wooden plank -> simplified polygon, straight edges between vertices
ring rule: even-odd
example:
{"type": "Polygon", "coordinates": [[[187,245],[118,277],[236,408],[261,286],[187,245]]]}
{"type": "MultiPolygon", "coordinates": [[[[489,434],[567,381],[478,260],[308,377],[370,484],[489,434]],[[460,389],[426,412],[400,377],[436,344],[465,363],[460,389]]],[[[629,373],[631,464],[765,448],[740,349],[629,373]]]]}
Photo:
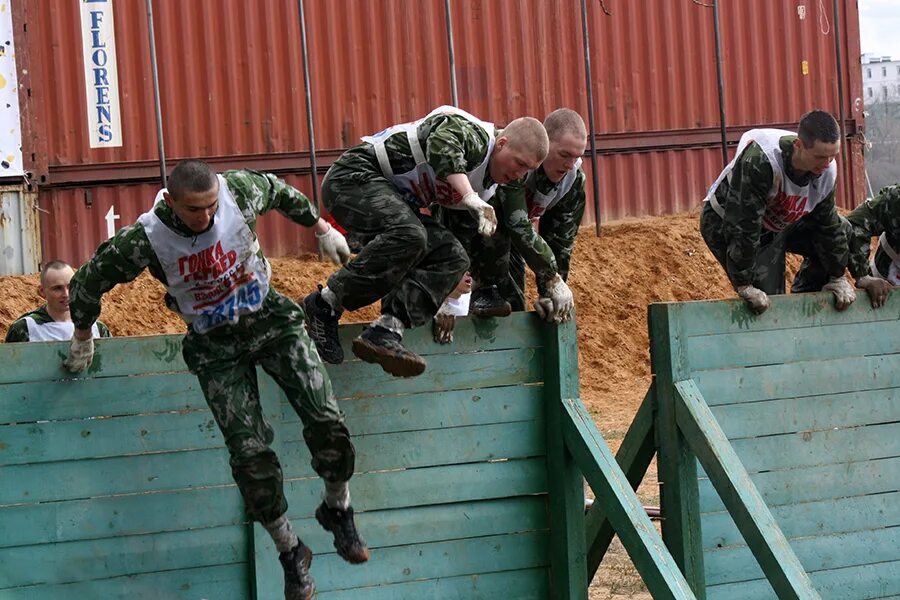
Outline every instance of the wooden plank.
{"type": "Polygon", "coordinates": [[[656,433],[657,438],[661,509],[666,518],[662,526],[663,539],[696,595],[701,600],[705,597],[704,573],[698,506],[696,461],[677,425],[675,414],[674,382],[689,377],[683,316],[684,304],[652,305],[647,310],[651,344],[651,369],[654,375],[655,385],[656,433]]]}
{"type": "MultiPolygon", "coordinates": [[[[388,471],[355,475],[350,482],[351,497],[361,499],[353,501],[355,509],[365,511],[399,508],[546,493],[548,489],[545,458],[537,458],[388,471]]],[[[291,514],[305,514],[310,516],[321,501],[323,486],[318,478],[285,481],[285,492],[289,502],[291,514]]]]}
{"type": "Polygon", "coordinates": [[[8,506],[0,509],[0,547],[53,543],[197,528],[237,525],[245,521],[242,499],[235,485],[227,487],[206,488],[159,493],[127,495],[38,504],[8,506]]]}
{"type": "Polygon", "coordinates": [[[223,447],[203,450],[136,455],[101,459],[28,464],[0,467],[0,481],[15,481],[15,485],[0,485],[0,507],[7,504],[45,502],[186,488],[228,485],[233,482],[228,460],[228,453],[223,447]]]}
{"type": "Polygon", "coordinates": [[[224,447],[221,434],[209,410],[181,414],[169,413],[108,418],[0,426],[0,465],[8,465],[97,458],[141,453],[224,447]]]}
{"type": "Polygon", "coordinates": [[[440,578],[393,584],[321,592],[316,596],[317,600],[385,600],[411,599],[446,600],[493,600],[497,598],[506,598],[518,600],[544,600],[549,597],[549,574],[546,568],[528,569],[440,578]]]}
{"type": "MultiPolygon", "coordinates": [[[[766,331],[806,327],[810,328],[831,325],[879,322],[896,322],[900,316],[900,298],[890,297],[881,309],[873,309],[862,293],[857,301],[843,312],[833,308],[833,294],[817,293],[781,295],[770,297],[770,308],[761,315],[754,315],[740,299],[720,301],[679,302],[686,335],[690,336],[743,331],[766,331]]],[[[670,306],[676,303],[652,305],[650,311],[656,306],[670,306]]]]}
{"type": "Polygon", "coordinates": [[[900,354],[869,357],[849,357],[841,359],[814,361],[726,370],[696,372],[693,377],[699,389],[713,406],[724,404],[783,398],[875,390],[885,390],[900,387],[900,354]]]}
{"type": "Polygon", "coordinates": [[[61,598],[118,600],[195,600],[206,598],[218,600],[246,600],[249,592],[248,572],[247,565],[239,564],[176,570],[76,583],[46,586],[30,586],[2,590],[3,600],[57,600],[61,598]]]}
{"type": "MultiPolygon", "coordinates": [[[[631,424],[616,454],[616,461],[622,469],[633,490],[637,489],[651,463],[656,451],[654,417],[654,384],[652,383],[631,424]]],[[[601,505],[596,503],[585,516],[585,536],[588,549],[587,559],[588,571],[588,580],[592,580],[615,534],[614,530],[601,505]]]]}
{"type": "Polygon", "coordinates": [[[384,372],[379,366],[358,361],[349,362],[329,370],[335,394],[338,399],[432,392],[436,393],[454,390],[471,389],[540,382],[543,376],[541,350],[533,348],[522,348],[479,353],[476,362],[466,355],[444,354],[428,357],[428,365],[424,375],[416,378],[396,378],[384,372]]]}
{"type": "Polygon", "coordinates": [[[207,406],[195,376],[189,373],[167,373],[147,375],[103,378],[86,380],[71,380],[23,383],[0,385],[0,423],[74,419],[102,416],[115,416],[173,411],[204,410],[207,406]]]}
{"type": "MultiPolygon", "coordinates": [[[[810,573],[813,583],[824,598],[828,600],[866,600],[878,598],[886,600],[900,595],[900,560],[810,573]]],[[[765,580],[754,580],[709,587],[710,600],[732,600],[737,597],[746,600],[771,600],[773,592],[765,580]]]]}
{"type": "MultiPolygon", "coordinates": [[[[542,385],[522,385],[480,389],[371,398],[348,399],[340,401],[340,407],[345,414],[346,422],[354,437],[368,434],[466,426],[530,420],[543,412],[543,395],[544,389],[542,385]]],[[[283,402],[281,406],[283,425],[289,425],[299,422],[299,418],[289,403],[283,402]]]]}
{"type": "Polygon", "coordinates": [[[600,504],[652,595],[655,599],[676,598],[696,598],[688,582],[652,524],[631,485],[619,467],[593,421],[579,401],[571,400],[564,403],[568,417],[563,423],[567,444],[591,486],[598,493],[594,505],[600,504]]]}
{"type": "Polygon", "coordinates": [[[771,400],[717,406],[710,408],[729,440],[808,431],[819,431],[839,427],[843,428],[873,424],[882,424],[900,421],[900,389],[888,389],[771,400]]]}
{"type": "MultiPolygon", "coordinates": [[[[722,432],[693,380],[676,382],[676,415],[680,429],[706,471],[772,586],[782,599],[798,598],[813,599],[819,598],[800,562],[791,548],[735,452],[722,432]]],[[[706,565],[706,582],[711,583],[711,574],[718,573],[713,567],[706,565]]]]}
{"type": "Polygon", "coordinates": [[[834,359],[850,356],[869,356],[895,353],[900,352],[900,343],[884,321],[868,323],[847,323],[814,327],[804,326],[797,328],[705,335],[689,337],[687,343],[688,355],[692,371],[787,363],[801,361],[834,359]]]}
{"type": "MultiPolygon", "coordinates": [[[[890,493],[839,498],[771,507],[772,513],[787,539],[816,535],[900,526],[900,490],[890,493]]],[[[744,540],[728,513],[703,514],[702,523],[705,550],[742,545],[744,540]]]]}
{"type": "MultiPolygon", "coordinates": [[[[802,563],[811,572],[892,561],[897,559],[900,546],[900,527],[858,531],[793,539],[791,543],[802,563]]],[[[708,567],[707,580],[709,585],[751,580],[759,577],[761,573],[749,550],[745,547],[732,547],[707,551],[705,555],[708,567]]]]}
{"type": "Polygon", "coordinates": [[[564,439],[563,421],[568,420],[564,404],[571,402],[580,404],[579,395],[578,360],[574,319],[554,327],[545,327],[546,355],[545,391],[546,421],[546,445],[548,477],[551,493],[549,497],[549,512],[553,526],[550,532],[551,582],[554,596],[560,598],[587,598],[588,587],[584,519],[584,492],[581,474],[564,439]]]}
{"type": "MultiPolygon", "coordinates": [[[[388,469],[411,468],[546,455],[545,429],[543,421],[526,421],[522,422],[381,434],[358,436],[352,438],[356,451],[356,472],[361,473],[388,469]]],[[[304,442],[285,440],[280,455],[282,466],[286,477],[314,477],[315,473],[310,465],[310,454],[304,442]]]]}
{"type": "Polygon", "coordinates": [[[62,363],[67,354],[69,342],[55,342],[0,345],[0,364],[16,366],[0,370],[0,383],[40,382],[67,379],[90,379],[102,377],[118,377],[136,374],[183,372],[187,370],[181,355],[181,334],[160,336],[108,338],[95,341],[95,354],[91,367],[84,373],[73,375],[63,369],[62,363]]]}
{"type": "Polygon", "coordinates": [[[248,551],[244,525],[232,526],[109,538],[94,540],[0,548],[0,562],[3,566],[3,576],[0,585],[5,588],[42,584],[49,585],[110,578],[119,576],[238,563],[246,560],[248,551]]]}
{"type": "MultiPolygon", "coordinates": [[[[772,507],[787,504],[827,499],[840,496],[855,496],[895,491],[900,473],[900,456],[887,459],[853,461],[799,469],[753,473],[751,478],[768,506],[772,507]]],[[[700,480],[700,508],[703,513],[725,510],[721,500],[708,480],[700,480]]]]}

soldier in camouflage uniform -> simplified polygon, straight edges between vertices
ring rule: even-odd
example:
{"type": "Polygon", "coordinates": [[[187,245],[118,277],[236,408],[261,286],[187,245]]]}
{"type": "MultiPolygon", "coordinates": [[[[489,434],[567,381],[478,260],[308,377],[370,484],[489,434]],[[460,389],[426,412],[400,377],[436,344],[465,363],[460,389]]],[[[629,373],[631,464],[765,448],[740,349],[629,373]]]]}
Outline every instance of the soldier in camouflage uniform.
{"type": "Polygon", "coordinates": [[[900,186],[894,185],[884,188],[873,198],[860,205],[847,216],[849,247],[849,259],[848,266],[850,273],[856,280],[857,287],[867,290],[873,307],[878,308],[884,304],[893,286],[900,285],[900,256],[895,249],[900,248],[900,186]],[[879,236],[878,245],[870,262],[871,237],[879,236]]]}
{"type": "Polygon", "coordinates": [[[273,175],[243,170],[217,175],[204,161],[181,161],[172,172],[168,189],[160,191],[151,210],[99,246],[95,256],[73,276],[71,292],[71,312],[76,329],[65,366],[74,373],[89,366],[94,352],[88,330],[100,312],[101,296],[118,284],[135,279],[145,268],[167,287],[166,304],[184,318],[189,327],[183,342],[183,359],[196,376],[228,448],[233,476],[240,490],[249,518],[261,522],[273,538],[285,572],[285,597],[289,600],[307,600],[316,590],[308,571],[313,553],[299,540],[287,518],[281,466],[271,446],[274,436],[261,411],[256,368],[257,364],[274,378],[303,422],[303,435],[311,454],[313,467],[325,483],[324,499],[315,514],[322,526],[333,533],[335,547],[344,559],[355,564],[368,560],[368,549],[355,527],[348,486],[354,468],[355,452],[321,360],[303,328],[304,313],[299,306],[270,287],[270,267],[256,239],[256,217],[274,208],[298,224],[315,228],[323,253],[338,264],[350,256],[344,237],[322,220],[306,196],[273,175]]]}
{"type": "Polygon", "coordinates": [[[515,120],[502,131],[455,107],[444,106],[417,122],[397,125],[363,139],[363,143],[346,151],[331,167],[323,182],[323,203],[336,222],[364,244],[360,254],[328,279],[328,285],[304,299],[309,332],[325,362],[339,363],[344,359],[337,333],[338,320],[344,309],[354,310],[381,300],[381,314],[353,342],[353,354],[365,361],[380,364],[385,371],[396,376],[414,376],[422,373],[427,363],[401,345],[404,329],[427,324],[469,267],[465,252],[455,236],[423,209],[436,203],[451,209],[468,211],[476,220],[478,233],[490,236],[497,225],[493,210],[487,202],[497,185],[515,181],[542,161],[547,151],[547,137],[539,121],[526,117],[515,120]]]}
{"type": "MultiPolygon", "coordinates": [[[[53,260],[44,264],[40,274],[39,295],[46,299],[46,303],[40,307],[21,316],[10,325],[5,338],[6,343],[20,342],[59,341],[71,339],[74,331],[69,308],[69,283],[75,271],[72,267],[63,261],[53,260]]],[[[93,338],[110,337],[109,329],[101,321],[97,321],[92,328],[93,338]]]]}
{"type": "Polygon", "coordinates": [[[581,168],[581,158],[587,143],[587,133],[582,119],[575,111],[563,108],[549,113],[544,123],[549,139],[549,153],[539,168],[530,172],[524,181],[500,186],[494,204],[498,217],[498,232],[491,239],[480,239],[472,235],[473,221],[468,215],[446,214],[445,218],[451,228],[462,240],[466,240],[475,282],[471,300],[470,314],[481,317],[506,316],[513,310],[525,311],[525,263],[535,272],[539,295],[534,307],[543,319],[561,321],[567,319],[573,307],[571,292],[561,298],[553,289],[561,287],[568,291],[566,283],[573,248],[585,207],[584,174],[581,168]],[[537,233],[533,225],[538,222],[537,233]]]}
{"type": "Polygon", "coordinates": [[[847,240],[835,207],[835,186],[837,170],[834,160],[840,149],[839,129],[833,115],[817,110],[804,115],[800,122],[798,134],[776,129],[757,129],[746,132],[741,138],[735,157],[710,187],[701,212],[700,231],[712,253],[724,268],[734,288],[756,314],[765,311],[769,304],[768,295],[784,293],[784,265],[785,251],[803,255],[804,261],[790,290],[795,293],[822,290],[830,291],[835,295],[837,308],[842,311],[856,299],[853,287],[844,275],[848,252],[847,240]]]}

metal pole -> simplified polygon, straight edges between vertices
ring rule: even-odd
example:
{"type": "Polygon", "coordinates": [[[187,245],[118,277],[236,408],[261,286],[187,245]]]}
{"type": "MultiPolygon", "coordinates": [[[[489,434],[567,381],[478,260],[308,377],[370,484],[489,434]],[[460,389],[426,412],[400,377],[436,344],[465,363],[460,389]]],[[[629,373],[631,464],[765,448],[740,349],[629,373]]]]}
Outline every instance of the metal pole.
{"type": "Polygon", "coordinates": [[[312,192],[313,202],[319,210],[320,214],[322,210],[319,197],[315,139],[313,119],[313,112],[308,62],[308,51],[305,18],[304,4],[303,0],[298,0],[298,5],[300,17],[302,57],[306,104],[309,143],[310,151],[310,163],[312,183],[312,192]]]}
{"type": "Polygon", "coordinates": [[[725,103],[724,92],[724,80],[722,62],[721,39],[719,11],[719,5],[718,0],[713,0],[714,29],[715,35],[715,44],[717,75],[717,80],[720,120],[720,132],[722,149],[723,167],[728,164],[725,103]]]}
{"type": "Polygon", "coordinates": [[[583,39],[583,46],[586,80],[590,141],[592,173],[592,179],[596,234],[599,238],[601,232],[600,194],[598,166],[596,148],[594,110],[592,91],[592,77],[590,61],[589,37],[586,0],[581,0],[581,8],[583,39]]]}
{"type": "Polygon", "coordinates": [[[833,0],[834,39],[837,80],[839,112],[839,126],[841,145],[841,155],[844,171],[844,176],[847,182],[845,189],[852,190],[852,172],[850,168],[850,158],[849,154],[846,150],[846,136],[844,131],[846,115],[845,114],[845,105],[843,83],[843,75],[842,64],[840,16],[838,0],[833,0]]]}
{"type": "Polygon", "coordinates": [[[150,51],[151,67],[153,83],[154,99],[158,145],[159,162],[161,183],[164,189],[167,184],[167,180],[162,119],[157,62],[152,4],[152,0],[146,0],[147,13],[148,17],[148,30],[150,51]]]}
{"type": "Polygon", "coordinates": [[[458,107],[458,100],[457,85],[455,65],[455,58],[452,21],[451,17],[450,0],[444,0],[447,38],[448,49],[452,104],[458,107]]]}

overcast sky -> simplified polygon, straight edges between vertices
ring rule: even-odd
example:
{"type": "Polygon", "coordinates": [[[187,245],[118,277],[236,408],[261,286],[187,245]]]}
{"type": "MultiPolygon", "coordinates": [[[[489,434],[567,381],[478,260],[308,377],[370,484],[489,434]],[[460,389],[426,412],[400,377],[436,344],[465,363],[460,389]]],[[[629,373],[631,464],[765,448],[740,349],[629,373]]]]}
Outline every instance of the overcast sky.
{"type": "Polygon", "coordinates": [[[895,60],[900,60],[900,0],[858,0],[861,44],[861,53],[870,53],[890,56],[895,60]]]}

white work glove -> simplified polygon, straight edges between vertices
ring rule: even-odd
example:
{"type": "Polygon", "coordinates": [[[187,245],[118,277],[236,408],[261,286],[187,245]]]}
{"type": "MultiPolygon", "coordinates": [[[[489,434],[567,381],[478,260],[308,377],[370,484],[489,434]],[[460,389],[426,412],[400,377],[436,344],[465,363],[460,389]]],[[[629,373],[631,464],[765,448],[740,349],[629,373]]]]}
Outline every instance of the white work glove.
{"type": "Polygon", "coordinates": [[[547,296],[551,301],[552,305],[551,315],[553,320],[557,322],[563,322],[568,320],[574,307],[574,298],[570,289],[558,273],[545,285],[547,296]]]}
{"type": "Polygon", "coordinates": [[[751,285],[746,285],[735,288],[738,294],[750,307],[753,312],[757,314],[763,313],[769,306],[769,300],[767,294],[763,291],[751,285]]]}
{"type": "Polygon", "coordinates": [[[62,365],[69,371],[75,373],[85,370],[91,364],[94,352],[94,343],[92,338],[85,340],[78,339],[74,335],[70,344],[68,356],[62,365]]]}
{"type": "Polygon", "coordinates": [[[831,278],[829,282],[823,286],[822,291],[831,291],[835,297],[835,306],[839,311],[844,310],[850,306],[855,301],[856,297],[855,292],[853,287],[845,276],[831,278]]]}
{"type": "Polygon", "coordinates": [[[551,298],[541,297],[534,301],[533,305],[536,313],[540,319],[547,321],[552,321],[553,304],[551,298]]]}
{"type": "Polygon", "coordinates": [[[884,305],[893,287],[892,283],[882,278],[867,275],[859,278],[856,282],[857,287],[867,291],[873,308],[878,308],[884,305]]]}
{"type": "Polygon", "coordinates": [[[488,237],[494,234],[497,226],[497,219],[494,209],[486,202],[481,199],[475,191],[464,194],[460,206],[464,207],[478,220],[478,232],[483,236],[488,237]]]}
{"type": "Polygon", "coordinates": [[[433,336],[435,341],[441,344],[447,344],[453,342],[453,330],[455,323],[455,315],[451,306],[445,301],[441,306],[435,316],[433,322],[433,336]]]}
{"type": "Polygon", "coordinates": [[[336,229],[329,224],[328,230],[322,234],[316,233],[320,251],[335,264],[344,264],[349,261],[350,255],[350,249],[344,236],[336,229]]]}

